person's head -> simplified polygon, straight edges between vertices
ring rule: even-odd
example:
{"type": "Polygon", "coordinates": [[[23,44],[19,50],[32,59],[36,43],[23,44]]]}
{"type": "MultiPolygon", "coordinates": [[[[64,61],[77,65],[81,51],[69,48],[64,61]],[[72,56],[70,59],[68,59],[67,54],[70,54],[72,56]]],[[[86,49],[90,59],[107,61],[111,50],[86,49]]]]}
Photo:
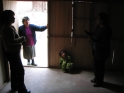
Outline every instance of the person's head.
{"type": "Polygon", "coordinates": [[[30,20],[28,16],[24,16],[26,17],[23,17],[22,22],[27,28],[29,26],[29,22],[30,20]]]}
{"type": "Polygon", "coordinates": [[[63,58],[67,56],[65,55],[67,55],[65,51],[63,51],[63,50],[59,52],[59,56],[63,58]]]}
{"type": "Polygon", "coordinates": [[[2,13],[1,17],[1,21],[2,25],[10,25],[15,22],[15,16],[14,18],[15,14],[12,10],[4,10],[2,13]]]}
{"type": "Polygon", "coordinates": [[[101,25],[108,24],[109,18],[108,14],[103,12],[102,12],[98,14],[97,23],[99,25],[101,25]]]}

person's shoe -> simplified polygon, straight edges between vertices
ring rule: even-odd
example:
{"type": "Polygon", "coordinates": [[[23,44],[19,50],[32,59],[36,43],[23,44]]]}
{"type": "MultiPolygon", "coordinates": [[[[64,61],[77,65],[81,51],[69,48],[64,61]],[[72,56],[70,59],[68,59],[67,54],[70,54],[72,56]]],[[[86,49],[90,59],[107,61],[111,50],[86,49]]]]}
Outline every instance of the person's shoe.
{"type": "Polygon", "coordinates": [[[29,90],[26,91],[26,92],[23,93],[31,93],[31,91],[29,90]]]}
{"type": "Polygon", "coordinates": [[[36,66],[38,65],[34,63],[30,63],[32,64],[31,65],[36,66]]]}
{"type": "Polygon", "coordinates": [[[31,93],[31,91],[30,90],[26,90],[24,91],[20,91],[22,92],[18,91],[18,93],[31,93]]]}
{"type": "Polygon", "coordinates": [[[92,83],[96,83],[96,79],[92,79],[91,81],[92,83]]]}
{"type": "Polygon", "coordinates": [[[30,65],[30,62],[28,62],[27,65],[30,65]]]}

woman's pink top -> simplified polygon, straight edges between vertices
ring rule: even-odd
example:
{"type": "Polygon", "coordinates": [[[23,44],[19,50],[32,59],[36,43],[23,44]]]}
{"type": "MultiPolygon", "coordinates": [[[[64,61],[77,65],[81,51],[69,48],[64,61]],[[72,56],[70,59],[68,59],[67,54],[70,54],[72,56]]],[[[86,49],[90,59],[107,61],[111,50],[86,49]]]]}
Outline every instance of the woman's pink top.
{"type": "Polygon", "coordinates": [[[34,41],[32,35],[32,33],[29,27],[27,27],[25,28],[26,32],[26,46],[30,46],[34,45],[34,41]]]}

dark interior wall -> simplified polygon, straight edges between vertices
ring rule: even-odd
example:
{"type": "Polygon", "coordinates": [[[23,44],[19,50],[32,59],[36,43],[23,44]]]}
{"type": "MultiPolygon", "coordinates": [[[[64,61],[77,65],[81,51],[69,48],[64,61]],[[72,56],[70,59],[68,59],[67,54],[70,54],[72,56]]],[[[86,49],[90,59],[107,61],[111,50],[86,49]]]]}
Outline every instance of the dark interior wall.
{"type": "MultiPolygon", "coordinates": [[[[72,14],[73,16],[72,9],[72,1],[50,1],[49,4],[49,10],[48,15],[49,19],[49,28],[48,32],[49,38],[48,36],[49,44],[49,63],[49,67],[59,67],[59,53],[61,50],[65,50],[71,55],[72,61],[73,63],[74,61],[74,67],[77,68],[92,68],[93,62],[92,64],[93,57],[92,59],[91,47],[88,41],[88,40],[84,34],[82,30],[84,30],[83,26],[84,27],[88,29],[89,28],[89,16],[88,18],[87,15],[91,16],[89,15],[91,14],[87,11],[84,10],[87,8],[90,10],[90,6],[88,3],[87,5],[83,4],[85,9],[79,10],[78,11],[83,11],[86,13],[82,13],[80,17],[80,13],[76,10],[74,11],[77,12],[77,15],[74,16],[76,16],[75,19],[72,19],[72,14]],[[74,31],[73,29],[74,35],[74,36],[75,37],[71,38],[72,25],[72,21],[75,20],[73,25],[75,29],[74,31]],[[85,19],[80,21],[80,18],[85,19]],[[88,19],[88,20],[85,20],[86,19],[84,18],[88,19]]],[[[78,8],[79,8],[77,4],[76,6],[78,8]]],[[[80,6],[82,6],[81,4],[80,6]]]]}
{"type": "MultiPolygon", "coordinates": [[[[1,40],[1,36],[0,39],[0,89],[4,83],[4,74],[3,76],[4,71],[3,66],[2,53],[2,49],[1,40]]],[[[2,13],[3,9],[2,4],[2,0],[0,2],[0,14],[2,13]]],[[[1,28],[1,18],[0,20],[0,30],[1,28]]],[[[0,32],[1,33],[1,29],[0,32]]],[[[0,16],[0,17],[1,17],[2,16],[0,16]]],[[[2,34],[0,34],[0,35],[1,35],[2,34]]]]}
{"type": "Polygon", "coordinates": [[[76,68],[88,69],[92,69],[93,67],[93,62],[92,49],[88,39],[85,33],[84,34],[84,30],[88,30],[89,32],[90,28],[90,25],[92,10],[91,11],[92,7],[92,3],[86,2],[74,2],[73,5],[73,21],[72,19],[73,25],[73,30],[72,30],[74,34],[72,35],[74,35],[73,38],[72,49],[72,53],[74,56],[73,60],[76,68]]]}
{"type": "Polygon", "coordinates": [[[112,3],[112,5],[111,3],[109,7],[110,11],[109,9],[110,20],[110,24],[112,28],[113,34],[112,40],[112,44],[111,48],[112,46],[112,52],[113,50],[115,55],[114,56],[113,66],[116,68],[121,68],[119,69],[124,70],[124,26],[123,28],[124,24],[124,11],[123,13],[124,7],[124,3],[112,3]]]}
{"type": "MultiPolygon", "coordinates": [[[[9,67],[8,69],[8,63],[5,57],[5,52],[3,47],[2,38],[0,37],[0,89],[4,83],[9,81],[9,69],[8,71],[9,67]]],[[[0,0],[0,17],[3,11],[3,4],[2,0],[0,0]]],[[[0,34],[1,36],[1,26],[2,28],[1,23],[1,18],[0,21],[0,34]]]]}
{"type": "Polygon", "coordinates": [[[69,5],[65,5],[68,3],[65,1],[49,1],[51,2],[49,6],[49,35],[51,36],[49,40],[49,66],[52,67],[59,67],[59,58],[58,54],[60,50],[64,49],[68,50],[73,57],[73,62],[74,60],[75,67],[79,68],[92,69],[93,67],[93,58],[91,50],[91,47],[86,36],[84,35],[83,30],[86,29],[92,31],[95,29],[96,25],[96,17],[99,12],[105,12],[109,14],[110,20],[110,25],[112,29],[113,35],[111,41],[111,55],[109,59],[107,60],[106,65],[106,69],[111,70],[121,70],[121,72],[124,68],[124,61],[123,52],[124,54],[123,43],[124,31],[123,24],[123,19],[124,12],[123,14],[124,5],[123,3],[109,2],[93,2],[89,4],[87,3],[85,3],[80,6],[78,5],[76,6],[77,10],[75,10],[74,15],[75,16],[73,26],[75,27],[74,30],[74,35],[72,44],[71,42],[70,34],[71,32],[71,27],[70,25],[72,21],[70,18],[72,16],[70,11],[71,11],[72,6],[69,4],[72,4],[68,2],[69,5]],[[113,50],[114,52],[114,59],[112,62],[113,56],[113,50]],[[81,14],[82,10],[84,13],[81,14]]]}
{"type": "Polygon", "coordinates": [[[106,69],[120,70],[123,71],[124,69],[124,56],[123,58],[124,52],[124,30],[123,26],[124,22],[124,16],[123,18],[124,14],[123,12],[124,8],[124,3],[116,2],[94,2],[93,5],[92,9],[93,11],[92,17],[94,20],[92,22],[92,28],[91,26],[92,30],[93,30],[96,24],[95,23],[95,19],[96,15],[100,12],[105,12],[109,14],[110,21],[109,22],[110,25],[112,30],[113,35],[111,39],[111,55],[109,59],[107,60],[106,65],[106,69]]]}

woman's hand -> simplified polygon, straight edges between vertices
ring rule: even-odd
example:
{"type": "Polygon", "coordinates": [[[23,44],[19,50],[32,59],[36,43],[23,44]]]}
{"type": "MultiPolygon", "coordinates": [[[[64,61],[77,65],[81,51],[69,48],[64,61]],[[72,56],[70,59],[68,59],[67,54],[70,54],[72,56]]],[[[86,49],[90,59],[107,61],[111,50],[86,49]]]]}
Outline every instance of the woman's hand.
{"type": "Polygon", "coordinates": [[[48,29],[48,24],[46,26],[48,29]]]}

